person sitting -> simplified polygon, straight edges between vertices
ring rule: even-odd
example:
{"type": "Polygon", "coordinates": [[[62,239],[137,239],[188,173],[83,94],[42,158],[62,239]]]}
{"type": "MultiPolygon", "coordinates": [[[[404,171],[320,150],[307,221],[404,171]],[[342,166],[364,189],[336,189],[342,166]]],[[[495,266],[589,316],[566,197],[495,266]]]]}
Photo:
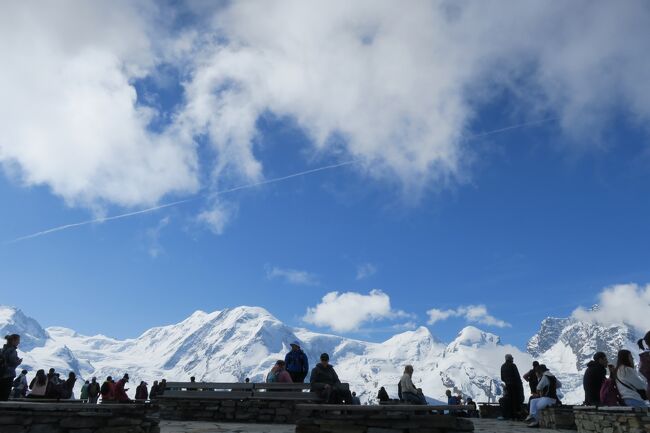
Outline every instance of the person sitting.
{"type": "Polygon", "coordinates": [[[39,369],[34,377],[30,383],[29,387],[30,391],[28,398],[45,398],[49,382],[49,380],[43,369],[39,369]]]}
{"type": "Polygon", "coordinates": [[[415,386],[412,381],[412,376],[414,369],[412,365],[405,365],[404,372],[400,380],[400,386],[403,400],[409,403],[418,404],[426,404],[426,400],[422,394],[418,392],[418,390],[415,386]]]}
{"type": "Polygon", "coordinates": [[[352,392],[352,405],[361,405],[360,398],[358,397],[357,396],[356,392],[352,392]]]}
{"type": "Polygon", "coordinates": [[[267,375],[266,380],[267,383],[293,383],[291,375],[287,372],[286,367],[285,361],[281,360],[277,360],[271,370],[267,375]]]}
{"type": "Polygon", "coordinates": [[[539,427],[539,421],[538,414],[540,410],[546,407],[557,403],[559,399],[556,391],[561,387],[561,383],[549,370],[546,366],[542,364],[538,368],[537,372],[539,381],[537,387],[537,391],[540,397],[532,400],[530,404],[530,413],[526,420],[526,421],[530,421],[529,427],[539,427]]]}
{"type": "Polygon", "coordinates": [[[74,372],[70,372],[67,380],[62,382],[58,386],[58,390],[59,398],[64,399],[74,399],[74,386],[76,382],[76,375],[74,372]]]}
{"type": "Polygon", "coordinates": [[[457,396],[453,396],[451,390],[446,390],[445,395],[446,393],[447,399],[447,404],[450,405],[460,405],[460,402],[457,396]]]}
{"type": "Polygon", "coordinates": [[[379,391],[377,397],[377,398],[380,403],[389,401],[390,399],[385,387],[382,386],[379,391]]]}
{"type": "Polygon", "coordinates": [[[617,358],[617,366],[614,374],[616,379],[616,386],[623,401],[626,406],[637,407],[647,407],[646,399],[647,399],[646,391],[648,384],[645,379],[635,369],[633,356],[629,350],[619,350],[617,358]]]}
{"type": "Polygon", "coordinates": [[[348,388],[342,384],[335,370],[329,363],[329,356],[326,352],[320,355],[320,362],[312,369],[310,379],[311,387],[310,391],[318,393],[322,400],[331,404],[339,404],[343,402],[346,404],[352,404],[352,396],[348,388]]]}
{"type": "Polygon", "coordinates": [[[598,405],[601,403],[600,398],[600,390],[604,381],[605,381],[607,372],[606,368],[608,364],[607,355],[603,352],[598,352],[593,356],[593,360],[588,363],[583,379],[583,388],[585,393],[585,397],[584,401],[586,405],[598,405]]]}
{"type": "Polygon", "coordinates": [[[472,398],[468,397],[466,401],[466,405],[471,407],[472,408],[468,410],[468,415],[473,418],[479,418],[479,411],[477,410],[477,406],[475,402],[474,402],[472,398]]]}

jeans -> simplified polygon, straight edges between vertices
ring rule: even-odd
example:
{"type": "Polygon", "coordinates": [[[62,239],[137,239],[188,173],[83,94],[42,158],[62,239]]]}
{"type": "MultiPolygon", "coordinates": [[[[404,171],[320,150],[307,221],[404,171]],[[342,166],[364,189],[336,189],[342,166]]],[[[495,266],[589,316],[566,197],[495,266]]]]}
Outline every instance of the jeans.
{"type": "Polygon", "coordinates": [[[536,419],[538,419],[537,414],[540,410],[546,407],[556,403],[556,400],[548,397],[542,397],[538,398],[530,400],[530,415],[536,419]]]}
{"type": "Polygon", "coordinates": [[[624,399],[625,406],[636,407],[648,407],[648,404],[644,401],[633,399],[624,399]]]}
{"type": "Polygon", "coordinates": [[[406,402],[418,404],[422,404],[422,405],[426,404],[426,401],[423,396],[409,392],[403,392],[402,395],[403,398],[406,402]]]}

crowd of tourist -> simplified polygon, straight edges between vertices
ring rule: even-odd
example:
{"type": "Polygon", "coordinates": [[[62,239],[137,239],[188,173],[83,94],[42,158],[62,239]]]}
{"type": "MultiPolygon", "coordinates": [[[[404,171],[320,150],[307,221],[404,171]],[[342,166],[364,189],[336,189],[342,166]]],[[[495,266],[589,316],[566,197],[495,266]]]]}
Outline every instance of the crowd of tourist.
{"type": "MultiPolygon", "coordinates": [[[[637,343],[641,352],[639,369],[635,369],[635,358],[629,350],[619,350],[615,364],[610,364],[605,352],[597,352],[587,366],[583,381],[585,395],[584,404],[593,405],[647,407],[650,381],[650,331],[637,343]]],[[[512,356],[508,354],[501,368],[501,380],[503,384],[503,394],[499,401],[502,419],[524,419],[531,428],[539,425],[539,413],[543,408],[561,403],[561,383],[546,365],[534,361],[531,369],[521,376],[512,356]],[[524,404],[524,381],[528,383],[530,394],[528,405],[524,404]]],[[[77,376],[71,371],[64,380],[52,367],[47,373],[41,368],[30,381],[27,370],[17,371],[22,362],[17,350],[20,340],[19,334],[5,336],[6,341],[0,354],[0,401],[23,398],[42,399],[75,399],[74,392],[77,376]]],[[[266,376],[266,383],[303,383],[309,373],[311,391],[319,394],[324,402],[336,404],[360,404],[360,400],[347,384],[341,382],[326,353],[321,354],[319,362],[309,371],[309,361],[298,341],[294,341],[284,360],[277,360],[266,376]]],[[[132,402],[127,394],[130,375],[126,374],[116,381],[110,375],[100,384],[95,376],[83,382],[79,398],[87,403],[116,403],[132,402]]],[[[414,367],[407,364],[397,385],[397,391],[400,402],[424,405],[427,401],[421,388],[415,386],[413,380],[414,367]]],[[[140,381],[135,391],[135,401],[142,401],[156,398],[166,392],[166,380],[153,382],[150,390],[146,381],[140,381]]],[[[471,398],[453,394],[451,390],[446,390],[447,406],[463,406],[462,414],[477,415],[476,405],[471,398]]],[[[377,395],[379,403],[391,402],[385,387],[381,387],[377,395]]],[[[195,383],[195,378],[191,376],[190,381],[195,383]]]]}

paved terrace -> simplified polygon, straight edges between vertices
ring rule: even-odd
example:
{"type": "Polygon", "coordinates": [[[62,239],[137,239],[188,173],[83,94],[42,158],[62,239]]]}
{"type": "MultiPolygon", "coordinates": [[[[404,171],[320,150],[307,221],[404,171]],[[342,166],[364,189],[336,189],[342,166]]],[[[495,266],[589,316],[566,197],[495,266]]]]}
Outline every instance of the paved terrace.
{"type": "MultiPolygon", "coordinates": [[[[294,433],[295,429],[295,425],[276,425],[221,423],[197,422],[167,421],[162,421],[160,425],[161,427],[161,433],[294,433]]],[[[490,419],[473,419],[476,433],[527,433],[534,432],[575,433],[575,431],[567,430],[533,429],[527,428],[523,422],[515,422],[501,421],[490,419]]]]}

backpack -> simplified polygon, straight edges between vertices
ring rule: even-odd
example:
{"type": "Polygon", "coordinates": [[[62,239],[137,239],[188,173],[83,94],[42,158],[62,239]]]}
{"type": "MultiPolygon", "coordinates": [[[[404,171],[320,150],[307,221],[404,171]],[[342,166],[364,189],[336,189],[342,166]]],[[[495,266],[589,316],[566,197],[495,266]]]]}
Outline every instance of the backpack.
{"type": "Polygon", "coordinates": [[[620,406],[622,402],[622,398],[621,398],[614,380],[610,378],[605,380],[601,386],[599,395],[601,404],[605,406],[620,406]]]}

